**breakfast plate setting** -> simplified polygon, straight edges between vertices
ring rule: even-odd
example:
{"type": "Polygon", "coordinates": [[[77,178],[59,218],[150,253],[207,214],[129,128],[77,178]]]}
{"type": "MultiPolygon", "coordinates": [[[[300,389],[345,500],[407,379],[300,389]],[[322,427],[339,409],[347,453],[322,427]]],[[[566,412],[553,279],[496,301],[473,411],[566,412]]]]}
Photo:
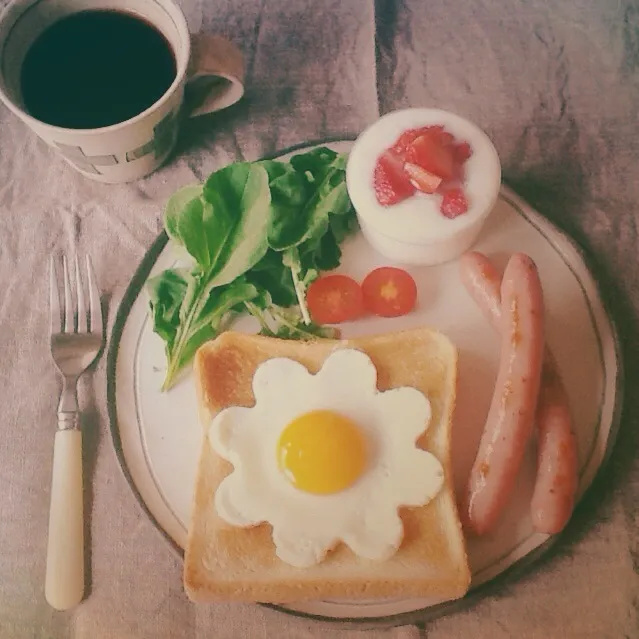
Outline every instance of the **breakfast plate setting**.
{"type": "Polygon", "coordinates": [[[530,568],[556,541],[610,453],[619,426],[623,373],[616,330],[585,257],[574,242],[502,183],[499,160],[490,139],[471,122],[437,109],[408,109],[387,114],[353,140],[334,140],[300,146],[264,160],[225,166],[201,184],[185,186],[167,201],[164,231],[148,251],[129,286],[116,317],[108,353],[108,399],[112,438],[123,472],[143,510],[177,553],[184,557],[184,588],[194,602],[253,601],[293,614],[337,622],[389,624],[436,617],[460,609],[505,578],[530,568]]]}

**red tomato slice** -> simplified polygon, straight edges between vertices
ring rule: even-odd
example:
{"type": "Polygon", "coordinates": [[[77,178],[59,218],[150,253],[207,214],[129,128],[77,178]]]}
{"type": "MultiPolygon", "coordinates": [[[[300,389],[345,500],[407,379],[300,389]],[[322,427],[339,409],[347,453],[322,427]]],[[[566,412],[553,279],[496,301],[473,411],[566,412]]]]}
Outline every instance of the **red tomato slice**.
{"type": "Polygon", "coordinates": [[[363,309],[362,289],[356,281],[346,275],[334,274],[320,277],[311,284],[307,292],[306,299],[311,316],[314,322],[321,324],[335,324],[356,319],[362,315],[363,309]]]}
{"type": "Polygon", "coordinates": [[[372,271],[367,275],[362,284],[362,289],[364,305],[368,310],[376,315],[384,317],[395,317],[407,314],[415,307],[417,296],[417,288],[414,280],[409,273],[401,269],[393,267],[381,267],[372,271]]]}

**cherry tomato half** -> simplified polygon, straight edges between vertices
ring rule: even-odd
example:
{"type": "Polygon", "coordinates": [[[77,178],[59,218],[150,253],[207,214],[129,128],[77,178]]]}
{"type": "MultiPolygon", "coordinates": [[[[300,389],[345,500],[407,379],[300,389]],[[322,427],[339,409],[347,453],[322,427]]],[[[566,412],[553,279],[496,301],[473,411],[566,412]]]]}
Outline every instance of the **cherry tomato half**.
{"type": "Polygon", "coordinates": [[[362,290],[358,283],[350,277],[343,275],[336,274],[318,277],[308,288],[306,299],[312,319],[318,324],[335,324],[356,319],[362,315],[363,307],[362,290]]]}
{"type": "Polygon", "coordinates": [[[376,315],[384,317],[395,317],[407,314],[414,308],[417,297],[417,288],[414,280],[409,273],[401,269],[393,267],[381,267],[372,271],[367,275],[362,284],[363,299],[365,308],[376,315]]]}

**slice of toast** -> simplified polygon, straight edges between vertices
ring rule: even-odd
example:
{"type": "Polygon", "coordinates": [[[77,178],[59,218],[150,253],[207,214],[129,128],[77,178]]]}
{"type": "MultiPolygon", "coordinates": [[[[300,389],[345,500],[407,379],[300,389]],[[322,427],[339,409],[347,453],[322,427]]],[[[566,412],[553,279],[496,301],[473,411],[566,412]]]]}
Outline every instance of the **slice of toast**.
{"type": "Polygon", "coordinates": [[[227,332],[201,347],[195,356],[194,369],[204,435],[198,471],[184,565],[184,586],[187,594],[192,601],[240,600],[281,603],[294,600],[351,599],[417,596],[448,600],[463,596],[469,587],[470,575],[461,525],[453,492],[450,446],[457,371],[457,351],[447,337],[427,327],[395,333],[347,340],[289,341],[231,332],[227,332]],[[445,472],[445,484],[434,500],[425,506],[399,509],[405,530],[402,544],[394,556],[382,562],[361,559],[341,543],[319,564],[303,569],[288,565],[275,555],[271,525],[264,523],[252,528],[239,528],[229,525],[218,516],[214,504],[214,493],[219,484],[232,470],[232,466],[214,452],[207,439],[208,427],[216,413],[230,405],[252,406],[254,402],[252,387],[253,374],[261,363],[273,357],[287,357],[302,363],[312,373],[317,372],[328,355],[337,348],[359,348],[371,358],[377,369],[379,390],[411,385],[423,392],[431,401],[432,419],[427,430],[418,441],[419,446],[433,453],[440,460],[445,472]]]}

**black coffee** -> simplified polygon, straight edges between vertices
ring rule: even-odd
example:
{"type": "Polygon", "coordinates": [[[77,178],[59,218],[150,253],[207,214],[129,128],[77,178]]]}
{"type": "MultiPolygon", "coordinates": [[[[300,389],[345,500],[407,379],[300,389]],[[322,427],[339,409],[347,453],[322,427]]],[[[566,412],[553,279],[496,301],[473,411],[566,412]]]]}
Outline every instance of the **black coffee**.
{"type": "Polygon", "coordinates": [[[139,17],[124,12],[105,10],[87,10],[63,18],[51,26],[40,35],[28,51],[21,72],[21,89],[26,110],[37,119],[50,124],[74,129],[103,127],[124,121],[140,113],[157,101],[167,90],[176,77],[176,63],[171,46],[159,31],[139,17]]]}

